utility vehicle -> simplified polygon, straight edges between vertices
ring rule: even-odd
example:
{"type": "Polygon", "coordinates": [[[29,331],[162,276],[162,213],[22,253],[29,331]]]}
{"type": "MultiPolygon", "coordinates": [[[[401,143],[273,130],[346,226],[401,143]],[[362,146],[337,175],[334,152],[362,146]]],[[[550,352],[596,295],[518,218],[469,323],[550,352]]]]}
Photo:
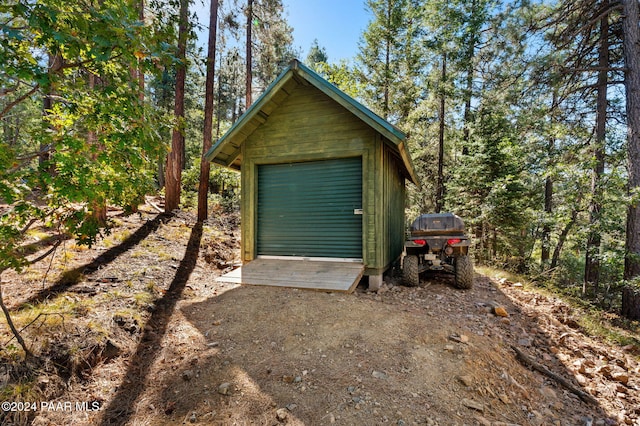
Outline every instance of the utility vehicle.
{"type": "Polygon", "coordinates": [[[418,286],[420,281],[420,274],[426,271],[445,271],[453,273],[455,277],[454,282],[455,287],[462,289],[472,289],[474,272],[472,260],[469,256],[470,241],[466,234],[463,220],[457,215],[450,213],[442,213],[440,214],[421,214],[411,225],[405,245],[402,264],[402,275],[404,284],[408,286],[418,286]]]}

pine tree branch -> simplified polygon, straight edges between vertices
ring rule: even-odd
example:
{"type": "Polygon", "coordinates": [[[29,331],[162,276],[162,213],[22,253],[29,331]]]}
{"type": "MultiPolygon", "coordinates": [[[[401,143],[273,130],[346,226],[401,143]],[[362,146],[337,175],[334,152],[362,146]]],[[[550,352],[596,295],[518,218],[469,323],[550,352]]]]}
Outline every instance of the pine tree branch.
{"type": "MultiPolygon", "coordinates": [[[[603,8],[603,10],[598,13],[588,21],[583,24],[588,28],[592,27],[594,25],[607,15],[616,10],[622,10],[623,6],[620,1],[615,1],[608,4],[608,6],[603,8]]],[[[575,35],[580,31],[572,33],[575,35]]]]}
{"type": "MultiPolygon", "coordinates": [[[[625,72],[627,68],[617,67],[612,67],[592,66],[594,67],[590,67],[574,68],[570,70],[570,71],[577,72],[581,72],[602,71],[614,71],[625,72]]],[[[569,71],[568,69],[566,72],[561,72],[564,74],[568,73],[569,71]]]]}

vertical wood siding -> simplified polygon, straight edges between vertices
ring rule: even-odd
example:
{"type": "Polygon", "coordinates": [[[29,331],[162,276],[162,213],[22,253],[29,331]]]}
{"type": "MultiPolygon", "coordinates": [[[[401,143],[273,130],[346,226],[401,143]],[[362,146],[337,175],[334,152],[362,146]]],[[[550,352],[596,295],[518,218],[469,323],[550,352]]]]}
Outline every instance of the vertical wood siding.
{"type": "Polygon", "coordinates": [[[250,261],[256,257],[257,217],[257,174],[259,165],[274,164],[354,157],[362,157],[363,257],[368,273],[379,273],[401,253],[404,236],[404,179],[400,174],[392,152],[384,146],[381,136],[369,126],[313,86],[300,85],[289,90],[290,95],[246,140],[242,147],[242,261],[250,261]]]}

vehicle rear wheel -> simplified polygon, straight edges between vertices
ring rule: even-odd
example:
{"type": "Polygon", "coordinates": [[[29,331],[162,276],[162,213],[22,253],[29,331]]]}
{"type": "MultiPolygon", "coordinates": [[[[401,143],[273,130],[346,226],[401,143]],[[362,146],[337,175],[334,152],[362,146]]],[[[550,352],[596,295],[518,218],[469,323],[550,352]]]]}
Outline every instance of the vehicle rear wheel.
{"type": "Polygon", "coordinates": [[[454,284],[456,288],[463,289],[471,289],[473,285],[474,270],[472,260],[467,254],[463,256],[459,256],[454,260],[455,277],[454,284]]]}
{"type": "Polygon", "coordinates": [[[409,255],[404,258],[403,265],[403,280],[404,284],[411,287],[415,287],[419,285],[419,267],[418,256],[414,255],[409,255]]]}

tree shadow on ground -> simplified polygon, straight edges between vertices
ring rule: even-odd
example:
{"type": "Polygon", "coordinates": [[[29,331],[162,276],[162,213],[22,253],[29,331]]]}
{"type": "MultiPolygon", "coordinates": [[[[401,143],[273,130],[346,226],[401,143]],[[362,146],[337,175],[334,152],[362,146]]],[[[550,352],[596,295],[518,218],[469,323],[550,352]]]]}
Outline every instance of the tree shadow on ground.
{"type": "Polygon", "coordinates": [[[158,215],[153,219],[148,221],[121,243],[107,250],[91,262],[73,269],[65,272],[61,278],[54,284],[40,291],[12,310],[20,310],[34,304],[41,303],[50,298],[55,297],[64,292],[74,285],[79,283],[85,275],[89,275],[109,264],[119,257],[135,247],[152,233],[156,231],[162,223],[167,223],[173,215],[164,213],[158,215]]]}
{"type": "Polygon", "coordinates": [[[152,313],[146,324],[136,351],[130,359],[129,366],[122,384],[113,399],[105,409],[102,418],[101,425],[124,425],[130,420],[133,413],[133,406],[136,400],[145,391],[145,384],[152,365],[178,301],[181,297],[186,284],[197,263],[203,231],[202,223],[198,223],[192,229],[184,256],[179,265],[172,281],[164,296],[155,303],[152,313]]]}
{"type": "MultiPolygon", "coordinates": [[[[477,421],[477,415],[493,421],[523,424],[551,424],[555,421],[577,420],[566,416],[588,416],[612,421],[600,405],[587,405],[561,387],[520,364],[511,350],[512,345],[522,344],[550,347],[558,344],[538,326],[535,318],[529,318],[487,279],[468,292],[457,291],[442,281],[419,288],[400,288],[395,295],[344,295],[264,287],[240,287],[204,301],[184,306],[181,311],[206,339],[207,349],[199,356],[195,367],[190,364],[167,375],[160,385],[165,390],[162,403],[177,408],[158,421],[168,424],[193,416],[207,424],[274,424],[285,421],[289,424],[329,424],[337,419],[344,424],[408,423],[435,420],[442,424],[477,421]],[[497,300],[512,314],[509,323],[487,312],[481,302],[497,300]],[[528,329],[531,341],[522,343],[521,329],[528,329]],[[472,408],[475,402],[483,411],[472,408]]],[[[573,380],[572,373],[550,352],[546,362],[557,372],[573,380]]]]}

